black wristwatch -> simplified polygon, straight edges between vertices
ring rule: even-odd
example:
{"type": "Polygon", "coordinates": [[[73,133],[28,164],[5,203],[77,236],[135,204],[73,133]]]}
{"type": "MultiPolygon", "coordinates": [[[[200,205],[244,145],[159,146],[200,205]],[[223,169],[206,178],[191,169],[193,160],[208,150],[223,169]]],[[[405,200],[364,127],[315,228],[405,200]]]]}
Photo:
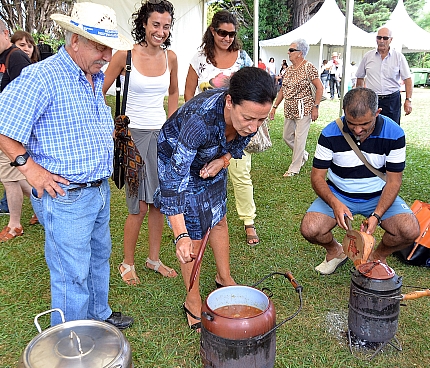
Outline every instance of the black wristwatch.
{"type": "Polygon", "coordinates": [[[15,161],[11,162],[10,165],[14,167],[21,166],[25,165],[27,162],[27,160],[30,156],[28,152],[26,152],[22,155],[18,155],[15,159],[15,161]]]}
{"type": "Polygon", "coordinates": [[[378,222],[378,226],[380,225],[382,220],[381,217],[382,216],[380,216],[374,212],[372,212],[369,217],[373,217],[372,216],[376,218],[377,218],[378,222]]]}

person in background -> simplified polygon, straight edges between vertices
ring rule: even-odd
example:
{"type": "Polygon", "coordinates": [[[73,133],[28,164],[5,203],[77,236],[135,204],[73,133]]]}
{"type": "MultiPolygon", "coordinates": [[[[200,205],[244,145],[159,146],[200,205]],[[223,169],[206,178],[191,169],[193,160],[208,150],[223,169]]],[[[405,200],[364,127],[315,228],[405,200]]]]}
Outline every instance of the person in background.
{"type": "Polygon", "coordinates": [[[339,56],[337,52],[333,52],[331,60],[327,62],[326,67],[324,67],[328,70],[329,74],[330,99],[332,100],[334,99],[335,87],[339,99],[340,97],[340,78],[342,71],[342,62],[339,58],[339,56]]]}
{"type": "Polygon", "coordinates": [[[323,89],[318,70],[309,62],[305,58],[309,50],[309,46],[304,39],[298,39],[291,44],[288,51],[291,64],[286,70],[284,75],[282,87],[277,96],[269,115],[270,119],[274,120],[274,115],[279,104],[284,98],[284,112],[285,118],[283,132],[283,138],[285,142],[292,150],[292,161],[288,169],[283,176],[290,177],[297,175],[302,167],[308,159],[309,155],[305,148],[311,121],[315,121],[318,117],[319,111],[319,106],[323,93],[323,89]],[[316,89],[315,100],[312,94],[310,83],[314,85],[316,89]]]}
{"type": "Polygon", "coordinates": [[[276,84],[276,70],[275,61],[273,57],[271,57],[267,65],[267,71],[273,79],[275,86],[276,84]]]}
{"type": "Polygon", "coordinates": [[[261,70],[265,70],[267,69],[265,64],[260,57],[258,60],[258,68],[263,69],[261,70]]]}
{"type": "MultiPolygon", "coordinates": [[[[195,94],[197,88],[199,93],[212,88],[228,87],[230,76],[243,67],[254,65],[252,61],[246,52],[242,50],[237,35],[238,22],[234,15],[226,10],[221,10],[214,15],[210,25],[203,36],[203,42],[200,50],[193,57],[190,64],[186,81],[184,97],[186,101],[190,100],[195,94]]],[[[253,186],[251,176],[251,154],[245,151],[244,156],[232,159],[228,170],[233,186],[236,203],[236,207],[239,217],[244,223],[246,235],[246,241],[249,245],[253,246],[259,243],[259,238],[255,229],[254,220],[256,216],[256,208],[253,193],[253,186]]]]}
{"type": "MultiPolygon", "coordinates": [[[[138,193],[132,193],[126,179],[126,200],[129,212],[124,227],[124,260],[119,266],[119,271],[124,281],[128,284],[135,285],[141,283],[135,271],[135,250],[141,226],[144,219],[148,213],[149,251],[149,256],[146,260],[146,267],[155,271],[166,277],[176,277],[177,273],[171,268],[164,265],[159,258],[164,220],[164,216],[154,205],[153,195],[158,186],[157,159],[157,142],[159,131],[166,119],[166,114],[163,106],[164,96],[168,94],[168,117],[177,109],[179,96],[177,71],[178,67],[176,54],[172,50],[167,50],[171,42],[171,30],[174,20],[174,9],[172,4],[166,0],[159,3],[143,2],[141,7],[133,15],[133,25],[132,34],[136,43],[133,47],[129,88],[127,98],[126,114],[130,119],[129,130],[144,163],[139,173],[139,186],[138,193]]],[[[105,94],[119,74],[125,72],[127,51],[117,51],[113,57],[107,69],[103,90],[105,94]]]]}
{"type": "Polygon", "coordinates": [[[389,28],[383,27],[378,30],[376,38],[377,48],[366,53],[360,63],[356,74],[358,87],[366,86],[374,91],[378,96],[378,106],[382,109],[381,113],[390,118],[400,125],[401,107],[400,80],[404,81],[405,89],[405,99],[404,106],[405,115],[409,115],[412,111],[412,100],[413,84],[409,67],[404,55],[390,47],[393,37],[392,32],[389,28]],[[366,76],[366,82],[364,80],[366,76]]]}
{"type": "Polygon", "coordinates": [[[324,59],[321,66],[320,67],[320,77],[323,87],[323,93],[325,93],[327,89],[327,87],[329,83],[329,72],[327,68],[326,70],[326,66],[328,62],[326,59],[324,59]]]}
{"type": "Polygon", "coordinates": [[[45,40],[43,36],[42,37],[41,36],[37,45],[38,50],[40,55],[40,60],[44,60],[49,57],[53,55],[53,51],[51,46],[49,44],[45,43],[45,40]]]}
{"type": "Polygon", "coordinates": [[[161,129],[158,144],[158,167],[160,187],[155,194],[155,203],[169,219],[175,237],[176,255],[181,263],[181,269],[187,294],[183,307],[190,328],[197,330],[201,328],[200,316],[202,302],[199,289],[199,273],[197,273],[193,287],[189,290],[194,255],[198,253],[204,234],[210,229],[209,242],[213,250],[217,269],[215,280],[221,286],[236,285],[230,273],[229,256],[229,239],[226,215],[227,187],[227,168],[232,157],[240,158],[251,137],[266,118],[276,93],[268,73],[256,67],[244,67],[234,73],[230,80],[228,89],[214,89],[201,93],[184,104],[168,119],[161,129]]]}
{"type": "Polygon", "coordinates": [[[285,74],[288,67],[287,63],[283,63],[281,66],[281,68],[278,75],[276,76],[276,80],[277,82],[276,84],[277,88],[278,93],[279,91],[282,86],[283,78],[285,74]]]}
{"type": "Polygon", "coordinates": [[[30,33],[23,31],[16,31],[11,38],[11,42],[19,48],[26,53],[32,64],[40,60],[40,56],[34,40],[30,33]]]}
{"type": "Polygon", "coordinates": [[[357,79],[356,77],[357,67],[355,61],[352,61],[351,64],[349,71],[350,78],[350,82],[348,88],[351,89],[356,87],[356,83],[357,79]]]}
{"type": "MultiPolygon", "coordinates": [[[[5,213],[9,212],[10,217],[7,225],[0,231],[0,242],[2,243],[14,239],[15,237],[23,235],[24,230],[21,221],[22,208],[24,196],[30,197],[31,188],[25,177],[17,168],[10,165],[10,160],[4,152],[0,151],[0,179],[5,189],[6,202],[1,203],[5,213]]],[[[12,43],[9,34],[8,28],[4,22],[0,19],[0,92],[2,93],[6,86],[19,76],[22,70],[30,64],[29,57],[12,43]]],[[[17,102],[15,98],[12,105],[16,106],[17,102]]]]}
{"type": "MultiPolygon", "coordinates": [[[[32,63],[38,62],[40,59],[39,53],[34,40],[30,33],[23,31],[16,31],[11,38],[11,42],[16,46],[22,50],[29,58],[32,63]]],[[[29,222],[30,225],[35,225],[39,223],[37,216],[33,214],[29,222]]]]}
{"type": "Polygon", "coordinates": [[[301,232],[305,239],[311,243],[320,245],[327,251],[324,261],[314,269],[322,274],[331,274],[348,259],[341,246],[333,237],[332,230],[336,225],[348,231],[345,216],[352,220],[354,215],[360,214],[368,218],[367,225],[363,225],[361,230],[372,235],[378,226],[385,230],[381,240],[370,256],[369,260],[379,260],[384,264],[389,255],[412,244],[419,234],[419,225],[415,216],[404,201],[398,195],[402,181],[402,176],[405,165],[406,152],[404,131],[390,119],[380,114],[377,95],[372,90],[365,88],[355,88],[346,93],[343,99],[344,116],[342,120],[344,133],[351,135],[370,164],[382,173],[386,173],[386,182],[369,170],[357,156],[344,137],[335,120],[327,125],[321,132],[315,154],[311,176],[312,186],[318,196],[308,210],[302,221],[301,232]]]}
{"type": "MultiPolygon", "coordinates": [[[[0,148],[25,177],[33,188],[31,198],[34,210],[45,229],[45,258],[50,271],[51,295],[51,307],[63,310],[66,321],[92,319],[108,322],[121,329],[129,327],[133,322],[133,318],[112,311],[108,303],[111,244],[109,224],[110,218],[110,187],[107,179],[112,175],[113,149],[113,121],[110,108],[106,105],[102,91],[104,75],[100,70],[112,58],[112,49],[122,50],[132,48],[127,39],[118,33],[115,13],[110,7],[88,2],[73,4],[72,15],[54,14],[50,17],[65,30],[66,45],[55,55],[43,62],[33,64],[23,69],[20,76],[11,82],[0,95],[0,148]],[[16,103],[17,95],[21,100],[16,103]]],[[[52,313],[51,326],[62,323],[59,313],[52,313]]]]}

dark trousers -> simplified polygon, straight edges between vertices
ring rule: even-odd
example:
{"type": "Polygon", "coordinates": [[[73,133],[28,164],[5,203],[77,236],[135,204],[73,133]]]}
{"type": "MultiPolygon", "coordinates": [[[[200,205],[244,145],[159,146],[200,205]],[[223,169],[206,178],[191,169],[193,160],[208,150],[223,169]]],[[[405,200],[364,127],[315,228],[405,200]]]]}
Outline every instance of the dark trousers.
{"type": "Polygon", "coordinates": [[[401,96],[399,91],[389,95],[378,96],[378,107],[382,109],[381,114],[390,118],[400,125],[401,107],[401,96]]]}
{"type": "Polygon", "coordinates": [[[336,85],[336,89],[339,99],[340,97],[340,89],[339,82],[337,79],[335,74],[330,74],[329,77],[330,94],[330,98],[333,99],[334,97],[334,88],[336,85]]]}

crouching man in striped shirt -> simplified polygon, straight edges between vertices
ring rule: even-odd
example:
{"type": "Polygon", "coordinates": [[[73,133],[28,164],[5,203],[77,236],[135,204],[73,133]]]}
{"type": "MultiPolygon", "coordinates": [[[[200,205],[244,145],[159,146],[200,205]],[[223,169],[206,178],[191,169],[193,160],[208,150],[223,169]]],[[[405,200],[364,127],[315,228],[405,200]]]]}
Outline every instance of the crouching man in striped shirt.
{"type": "Polygon", "coordinates": [[[368,218],[368,225],[361,230],[373,234],[378,225],[386,231],[379,244],[370,255],[370,260],[379,260],[384,263],[389,255],[412,244],[419,234],[419,225],[417,219],[408,206],[398,195],[402,181],[402,176],[405,165],[405,135],[403,129],[390,119],[380,114],[381,110],[378,106],[378,98],[375,92],[366,88],[355,88],[346,94],[343,101],[344,115],[341,119],[343,132],[351,137],[368,162],[382,174],[383,179],[367,168],[347,142],[336,121],[331,122],[322,131],[317,144],[311,175],[312,186],[318,197],[312,204],[302,220],[301,233],[311,243],[320,245],[326,249],[326,256],[323,262],[315,268],[320,274],[331,274],[347,260],[340,243],[333,238],[332,229],[337,225],[346,230],[348,229],[345,219],[346,215],[352,220],[354,215],[360,214],[368,218]]]}

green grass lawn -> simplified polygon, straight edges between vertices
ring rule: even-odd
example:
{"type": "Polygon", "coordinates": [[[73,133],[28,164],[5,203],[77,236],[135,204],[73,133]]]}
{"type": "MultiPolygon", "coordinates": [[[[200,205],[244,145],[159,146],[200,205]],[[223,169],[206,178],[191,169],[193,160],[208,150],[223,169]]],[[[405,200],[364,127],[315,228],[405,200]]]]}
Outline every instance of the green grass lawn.
{"type": "MultiPolygon", "coordinates": [[[[401,353],[388,346],[371,363],[350,354],[345,336],[352,262],[350,262],[331,276],[319,276],[313,268],[323,260],[324,250],[306,242],[299,233],[299,225],[304,213],[315,197],[310,185],[311,158],[297,177],[283,178],[291,159],[291,152],[282,140],[282,108],[278,108],[278,113],[271,127],[273,146],[270,150],[253,156],[253,178],[257,208],[256,226],[262,242],[253,248],[247,245],[242,223],[237,218],[231,189],[229,185],[228,217],[230,233],[232,275],[239,284],[251,284],[273,271],[291,271],[303,287],[304,308],[298,316],[278,329],[276,367],[428,367],[430,344],[429,314],[430,298],[425,298],[402,303],[397,336],[404,348],[401,353]]],[[[135,367],[200,367],[199,346],[199,335],[188,329],[181,307],[185,294],[182,278],[168,279],[142,268],[148,253],[147,222],[142,226],[137,249],[136,264],[141,284],[135,288],[124,285],[116,269],[122,258],[123,225],[127,214],[124,193],[112,186],[111,227],[113,246],[111,261],[111,282],[110,301],[112,308],[133,316],[135,320],[133,327],[123,332],[131,344],[135,367]]],[[[22,220],[25,230],[24,236],[0,245],[0,367],[15,367],[19,357],[30,340],[38,334],[32,320],[35,315],[50,308],[49,274],[43,255],[44,233],[42,226],[26,226],[32,214],[30,202],[25,199],[22,220]]],[[[415,88],[413,98],[413,113],[407,117],[402,116],[402,125],[407,133],[407,162],[401,194],[410,205],[416,198],[429,202],[428,173],[430,154],[430,129],[429,124],[430,90],[415,88]]],[[[297,295],[287,280],[280,277],[267,280],[264,285],[272,290],[278,321],[292,314],[298,307],[297,295]]],[[[411,286],[430,288],[429,269],[407,266],[390,257],[389,263],[403,279],[403,293],[415,290],[411,286]]],[[[311,125],[307,146],[312,158],[318,136],[324,126],[338,116],[339,106],[337,101],[324,101],[320,108],[320,119],[311,125]]],[[[201,291],[204,299],[214,288],[215,267],[212,254],[208,248],[202,264],[201,291]]],[[[166,225],[163,236],[161,260],[179,271],[170,230],[166,225]]],[[[0,227],[7,226],[8,216],[0,216],[0,227]]],[[[334,232],[340,241],[344,233],[338,229],[334,232]]],[[[47,328],[49,320],[42,318],[42,325],[47,328]]],[[[381,235],[380,231],[376,234],[377,242],[381,235]]]]}

